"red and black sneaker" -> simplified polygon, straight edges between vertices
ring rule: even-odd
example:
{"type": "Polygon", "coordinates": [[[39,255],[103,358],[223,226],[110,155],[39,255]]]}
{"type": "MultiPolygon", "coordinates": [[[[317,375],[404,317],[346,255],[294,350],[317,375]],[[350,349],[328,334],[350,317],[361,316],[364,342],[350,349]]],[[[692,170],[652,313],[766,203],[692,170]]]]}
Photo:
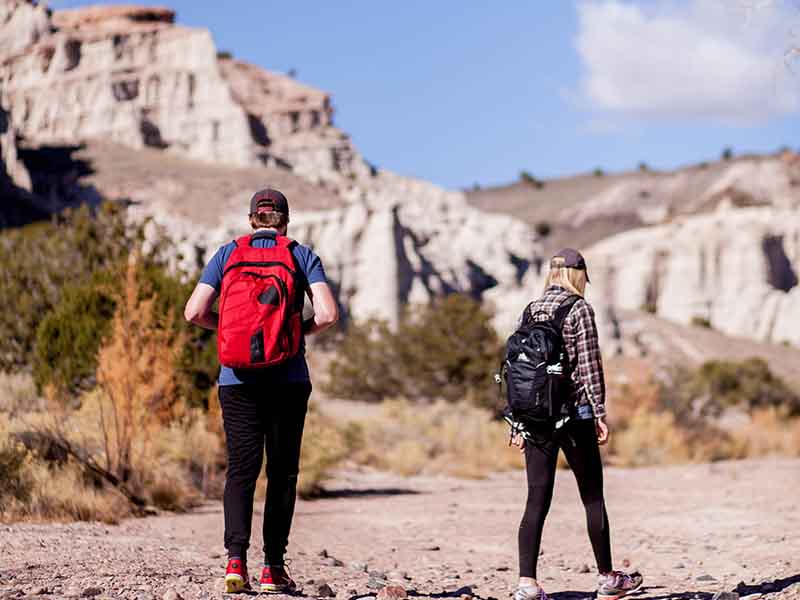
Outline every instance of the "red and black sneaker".
{"type": "Polygon", "coordinates": [[[296,591],[296,585],[290,576],[285,566],[267,566],[263,568],[260,580],[260,586],[261,592],[268,593],[290,593],[296,591]]]}
{"type": "Polygon", "coordinates": [[[240,559],[234,558],[228,561],[225,577],[225,589],[226,593],[235,593],[243,591],[249,591],[252,589],[249,581],[246,565],[240,559]]]}

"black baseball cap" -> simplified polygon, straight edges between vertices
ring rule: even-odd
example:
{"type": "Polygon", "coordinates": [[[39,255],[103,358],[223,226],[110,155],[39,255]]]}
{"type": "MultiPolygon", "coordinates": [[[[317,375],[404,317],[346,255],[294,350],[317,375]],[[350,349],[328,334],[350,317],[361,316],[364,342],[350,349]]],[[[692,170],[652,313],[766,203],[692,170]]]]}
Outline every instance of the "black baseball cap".
{"type": "Polygon", "coordinates": [[[255,193],[250,200],[250,210],[249,215],[253,215],[257,212],[259,207],[271,207],[272,211],[289,214],[288,202],[283,193],[275,189],[270,188],[266,188],[255,193]]]}
{"type": "Polygon", "coordinates": [[[582,254],[577,250],[570,248],[564,248],[553,256],[550,263],[551,267],[563,267],[572,268],[585,271],[587,282],[590,282],[586,265],[586,262],[582,254]],[[558,264],[554,264],[554,259],[563,259],[563,264],[558,260],[558,264]]]}

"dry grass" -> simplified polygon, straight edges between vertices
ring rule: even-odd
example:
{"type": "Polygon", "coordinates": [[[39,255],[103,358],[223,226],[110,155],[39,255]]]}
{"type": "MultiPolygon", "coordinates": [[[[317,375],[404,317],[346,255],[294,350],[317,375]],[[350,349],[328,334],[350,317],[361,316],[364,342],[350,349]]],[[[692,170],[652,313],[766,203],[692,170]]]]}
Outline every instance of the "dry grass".
{"type": "Polygon", "coordinates": [[[298,493],[301,497],[308,498],[318,494],[333,469],[353,452],[360,442],[358,429],[352,426],[342,426],[331,418],[320,413],[312,404],[307,415],[301,452],[301,464],[298,485],[298,493]]]}
{"type": "Polygon", "coordinates": [[[362,442],[352,457],[358,463],[407,475],[423,474],[445,474],[459,477],[480,478],[494,472],[518,468],[523,465],[523,459],[518,450],[508,447],[508,429],[505,424],[493,420],[490,412],[466,404],[438,403],[425,405],[398,399],[385,401],[380,415],[360,422],[362,442]]]}

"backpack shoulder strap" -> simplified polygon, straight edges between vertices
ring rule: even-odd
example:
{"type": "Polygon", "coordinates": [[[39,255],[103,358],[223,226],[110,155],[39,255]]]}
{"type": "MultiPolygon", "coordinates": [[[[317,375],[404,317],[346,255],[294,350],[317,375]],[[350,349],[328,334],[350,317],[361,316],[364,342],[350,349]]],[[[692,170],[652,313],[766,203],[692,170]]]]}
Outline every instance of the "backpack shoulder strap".
{"type": "Polygon", "coordinates": [[[245,247],[249,246],[253,235],[246,235],[238,238],[232,241],[236,247],[245,247]]]}
{"type": "Polygon", "coordinates": [[[556,310],[552,320],[555,326],[558,330],[562,329],[564,321],[572,308],[577,301],[582,297],[576,294],[572,294],[563,301],[556,310]]]}

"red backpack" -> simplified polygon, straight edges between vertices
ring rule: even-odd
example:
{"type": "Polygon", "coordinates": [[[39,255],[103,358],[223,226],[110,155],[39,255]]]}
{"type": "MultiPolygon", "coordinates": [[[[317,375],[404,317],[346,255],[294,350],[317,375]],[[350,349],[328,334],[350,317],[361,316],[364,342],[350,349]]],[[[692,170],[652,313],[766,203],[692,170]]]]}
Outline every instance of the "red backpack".
{"type": "Polygon", "coordinates": [[[220,364],[233,368],[262,368],[282,363],[298,353],[302,336],[303,273],[299,271],[292,250],[297,242],[271,232],[268,237],[274,237],[276,244],[269,248],[252,247],[252,239],[264,236],[257,234],[240,237],[235,242],[236,246],[227,261],[223,273],[219,305],[218,352],[220,364]]]}

